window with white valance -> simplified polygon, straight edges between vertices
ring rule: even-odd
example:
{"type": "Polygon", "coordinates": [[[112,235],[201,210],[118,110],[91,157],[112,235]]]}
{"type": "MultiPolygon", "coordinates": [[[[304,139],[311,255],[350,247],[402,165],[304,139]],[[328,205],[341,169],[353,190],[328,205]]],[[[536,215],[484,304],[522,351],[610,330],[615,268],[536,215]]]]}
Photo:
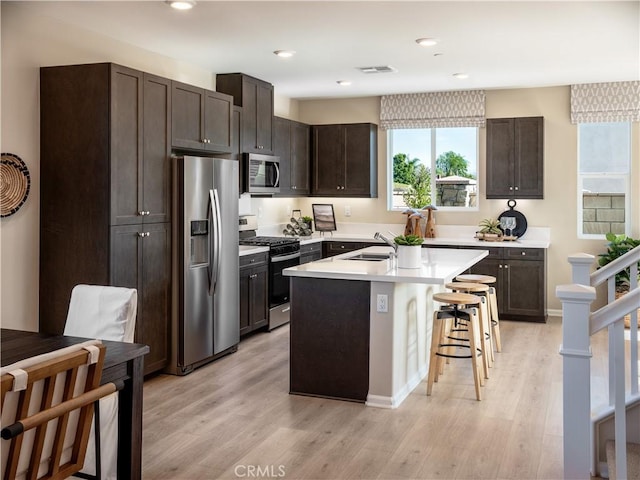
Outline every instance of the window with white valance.
{"type": "Polygon", "coordinates": [[[586,123],[623,122],[640,121],[640,81],[629,81],[627,82],[615,82],[571,85],[571,124],[586,123]]]}
{"type": "Polygon", "coordinates": [[[384,129],[403,129],[457,127],[483,127],[485,123],[485,94],[483,90],[472,90],[468,91],[456,91],[387,95],[381,96],[380,126],[384,129]]]}

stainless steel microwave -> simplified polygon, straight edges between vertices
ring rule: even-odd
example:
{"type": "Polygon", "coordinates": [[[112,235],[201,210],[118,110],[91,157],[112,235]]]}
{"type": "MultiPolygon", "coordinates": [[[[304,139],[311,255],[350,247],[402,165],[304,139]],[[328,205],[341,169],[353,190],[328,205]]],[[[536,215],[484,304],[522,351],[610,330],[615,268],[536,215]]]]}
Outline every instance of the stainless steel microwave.
{"type": "Polygon", "coordinates": [[[246,182],[246,191],[250,193],[269,194],[280,192],[280,172],[279,157],[260,154],[246,153],[244,155],[246,182]]]}

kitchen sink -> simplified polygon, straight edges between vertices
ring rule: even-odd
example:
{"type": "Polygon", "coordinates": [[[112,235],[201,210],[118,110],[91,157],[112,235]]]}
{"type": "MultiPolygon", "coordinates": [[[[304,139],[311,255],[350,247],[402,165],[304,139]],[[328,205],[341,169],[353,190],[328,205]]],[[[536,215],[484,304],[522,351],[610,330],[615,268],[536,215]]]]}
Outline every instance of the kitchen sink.
{"type": "Polygon", "coordinates": [[[345,258],[347,260],[372,261],[380,261],[387,260],[390,258],[389,254],[364,253],[361,253],[351,257],[345,258]]]}

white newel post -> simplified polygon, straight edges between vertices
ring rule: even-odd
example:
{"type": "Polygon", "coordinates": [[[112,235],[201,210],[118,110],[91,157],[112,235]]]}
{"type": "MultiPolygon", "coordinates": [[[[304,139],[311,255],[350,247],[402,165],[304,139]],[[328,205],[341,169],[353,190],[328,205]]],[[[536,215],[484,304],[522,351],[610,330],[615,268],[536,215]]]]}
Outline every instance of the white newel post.
{"type": "Polygon", "coordinates": [[[592,354],[590,346],[590,330],[589,323],[591,302],[596,298],[595,288],[585,285],[573,284],[556,286],[556,296],[562,301],[563,337],[560,353],[563,357],[563,425],[564,479],[589,479],[591,462],[590,423],[591,410],[590,399],[590,361],[592,354]]]}
{"type": "Polygon", "coordinates": [[[572,267],[572,282],[577,284],[586,285],[591,285],[590,277],[591,269],[595,259],[593,255],[582,253],[579,253],[568,256],[568,261],[572,267]]]}

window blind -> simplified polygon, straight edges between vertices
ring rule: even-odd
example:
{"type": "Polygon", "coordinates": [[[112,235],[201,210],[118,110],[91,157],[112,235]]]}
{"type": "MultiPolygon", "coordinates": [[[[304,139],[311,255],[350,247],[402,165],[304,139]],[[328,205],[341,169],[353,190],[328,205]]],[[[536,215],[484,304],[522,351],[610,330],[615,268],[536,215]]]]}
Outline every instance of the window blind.
{"type": "Polygon", "coordinates": [[[470,90],[468,91],[453,91],[387,95],[381,96],[380,126],[384,129],[458,127],[480,127],[485,125],[485,94],[483,90],[470,90]]]}
{"type": "Polygon", "coordinates": [[[640,81],[629,81],[627,82],[617,82],[571,85],[571,123],[617,122],[640,121],[640,81]]]}

